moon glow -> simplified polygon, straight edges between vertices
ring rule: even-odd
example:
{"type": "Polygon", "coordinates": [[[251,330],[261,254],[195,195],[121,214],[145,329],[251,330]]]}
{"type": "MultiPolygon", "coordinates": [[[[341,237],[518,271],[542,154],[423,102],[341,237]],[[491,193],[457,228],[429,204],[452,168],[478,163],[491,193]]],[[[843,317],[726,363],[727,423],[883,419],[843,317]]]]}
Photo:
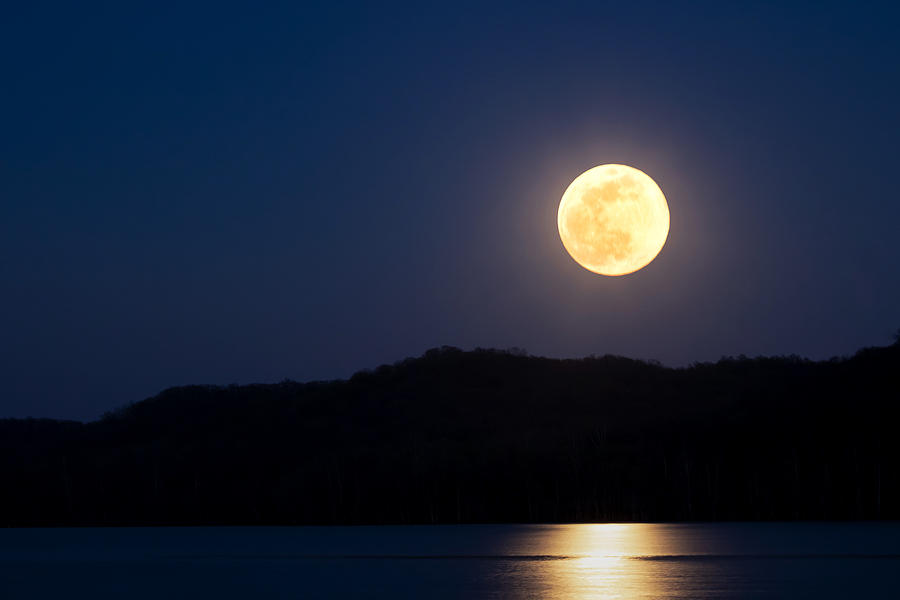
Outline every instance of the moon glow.
{"type": "Polygon", "coordinates": [[[563,245],[574,260],[586,269],[602,275],[617,276],[634,272],[646,266],[658,255],[665,243],[668,234],[670,218],[667,202],[659,186],[645,173],[630,166],[615,164],[605,164],[593,168],[581,174],[568,186],[561,199],[558,214],[558,229],[563,245]]]}

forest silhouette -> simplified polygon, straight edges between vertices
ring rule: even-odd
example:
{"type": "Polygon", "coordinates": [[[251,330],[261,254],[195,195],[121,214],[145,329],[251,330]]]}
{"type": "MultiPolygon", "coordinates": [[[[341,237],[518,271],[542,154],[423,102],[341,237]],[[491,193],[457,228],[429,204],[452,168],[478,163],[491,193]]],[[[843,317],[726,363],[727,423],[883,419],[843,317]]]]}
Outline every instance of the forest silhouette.
{"type": "Polygon", "coordinates": [[[41,419],[0,419],[0,526],[125,525],[234,525],[842,519],[900,519],[900,443],[897,433],[900,345],[863,349],[851,357],[814,362],[797,357],[730,358],[678,368],[614,356],[561,360],[530,356],[522,351],[437,349],[336,382],[175,387],[87,423],[41,419]]]}

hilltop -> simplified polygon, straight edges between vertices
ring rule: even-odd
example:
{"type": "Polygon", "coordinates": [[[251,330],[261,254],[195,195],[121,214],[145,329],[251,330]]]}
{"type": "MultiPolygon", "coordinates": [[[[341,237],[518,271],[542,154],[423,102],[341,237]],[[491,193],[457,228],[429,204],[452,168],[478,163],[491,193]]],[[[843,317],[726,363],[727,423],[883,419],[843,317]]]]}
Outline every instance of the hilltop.
{"type": "Polygon", "coordinates": [[[521,352],[441,348],[340,381],[236,386],[191,386],[172,388],[88,423],[25,419],[0,420],[0,525],[307,524],[803,519],[900,519],[900,444],[897,433],[900,345],[862,350],[852,357],[815,362],[796,357],[729,358],[678,369],[615,356],[562,360],[534,357],[521,352]]]}

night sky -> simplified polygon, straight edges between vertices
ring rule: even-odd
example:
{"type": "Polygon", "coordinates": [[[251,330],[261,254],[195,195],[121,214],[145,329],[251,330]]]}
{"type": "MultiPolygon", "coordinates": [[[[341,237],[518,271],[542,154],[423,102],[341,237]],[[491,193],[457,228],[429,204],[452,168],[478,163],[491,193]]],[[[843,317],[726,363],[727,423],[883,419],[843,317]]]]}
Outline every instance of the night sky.
{"type": "Polygon", "coordinates": [[[818,359],[850,354],[862,346],[887,344],[900,324],[900,204],[896,188],[900,108],[900,40],[897,13],[887,5],[712,3],[675,7],[670,2],[461,4],[237,3],[27,3],[3,8],[0,28],[0,415],[89,419],[177,384],[333,379],[441,346],[523,348],[533,354],[560,357],[618,354],[679,366],[729,355],[798,354],[818,359]],[[647,268],[622,278],[597,276],[577,265],[563,249],[556,227],[558,201],[571,179],[590,167],[609,162],[633,165],[653,176],[668,198],[672,226],[664,250],[647,268]]]}

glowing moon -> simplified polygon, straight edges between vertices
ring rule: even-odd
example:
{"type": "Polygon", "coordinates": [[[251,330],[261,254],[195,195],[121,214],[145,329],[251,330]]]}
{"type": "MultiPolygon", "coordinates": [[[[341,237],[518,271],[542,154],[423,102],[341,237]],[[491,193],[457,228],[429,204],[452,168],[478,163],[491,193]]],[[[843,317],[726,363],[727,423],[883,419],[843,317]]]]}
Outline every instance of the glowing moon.
{"type": "Polygon", "coordinates": [[[643,268],[656,257],[664,245],[668,234],[670,218],[667,202],[659,186],[645,173],[632,167],[616,164],[605,164],[593,168],[581,174],[568,186],[560,202],[558,214],[558,229],[563,244],[573,259],[586,269],[599,274],[613,276],[628,274],[643,268]]]}

